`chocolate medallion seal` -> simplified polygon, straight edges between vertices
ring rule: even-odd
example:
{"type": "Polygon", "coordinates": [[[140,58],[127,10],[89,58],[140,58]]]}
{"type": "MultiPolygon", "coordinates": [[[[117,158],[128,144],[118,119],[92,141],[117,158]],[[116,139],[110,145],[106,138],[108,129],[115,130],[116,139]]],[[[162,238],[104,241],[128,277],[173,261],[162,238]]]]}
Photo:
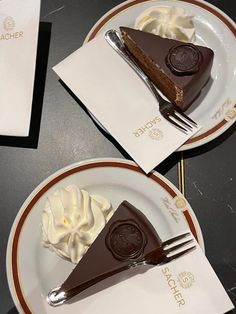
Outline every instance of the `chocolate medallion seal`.
{"type": "Polygon", "coordinates": [[[144,234],[140,228],[135,222],[130,220],[126,221],[119,221],[115,223],[111,226],[110,230],[106,238],[106,243],[109,249],[112,253],[115,258],[121,260],[125,260],[134,259],[140,256],[142,253],[146,244],[146,238],[144,234]]]}
{"type": "Polygon", "coordinates": [[[197,47],[191,44],[183,44],[172,47],[169,51],[166,60],[167,65],[174,74],[180,75],[184,75],[193,74],[197,72],[201,63],[202,57],[201,53],[197,47]]]}

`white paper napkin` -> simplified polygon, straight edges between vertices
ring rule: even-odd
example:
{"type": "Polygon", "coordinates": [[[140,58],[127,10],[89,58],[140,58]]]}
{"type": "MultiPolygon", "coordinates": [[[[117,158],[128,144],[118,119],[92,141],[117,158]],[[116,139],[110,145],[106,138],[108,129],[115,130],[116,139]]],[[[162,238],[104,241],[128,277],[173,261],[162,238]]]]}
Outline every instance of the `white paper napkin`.
{"type": "Polygon", "coordinates": [[[102,34],[79,49],[53,68],[58,75],[84,104],[95,117],[111,134],[119,143],[132,157],[147,174],[193,135],[193,133],[186,135],[174,127],[159,114],[157,101],[143,82],[124,60],[112,49],[106,41],[103,34],[102,34]]]}
{"type": "Polygon", "coordinates": [[[40,8],[40,0],[0,0],[0,79],[1,83],[0,102],[0,135],[21,136],[27,136],[29,131],[34,81],[38,33],[40,8]]]}

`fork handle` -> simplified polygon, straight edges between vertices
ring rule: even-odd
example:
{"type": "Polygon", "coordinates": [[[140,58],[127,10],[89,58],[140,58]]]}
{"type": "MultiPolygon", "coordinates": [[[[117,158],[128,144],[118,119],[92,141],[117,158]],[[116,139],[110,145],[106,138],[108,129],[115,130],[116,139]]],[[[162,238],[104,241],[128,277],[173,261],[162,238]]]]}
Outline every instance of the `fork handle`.
{"type": "Polygon", "coordinates": [[[115,30],[108,30],[105,35],[105,39],[114,50],[125,60],[144,82],[157,99],[160,100],[160,95],[158,94],[154,85],[142,70],[137,64],[130,53],[129,52],[120,38],[118,32],[115,30]]]}
{"type": "Polygon", "coordinates": [[[113,269],[113,270],[103,274],[88,281],[66,292],[63,290],[63,286],[52,289],[48,294],[47,298],[47,302],[52,306],[57,306],[62,304],[68,301],[83,291],[103,280],[114,275],[124,271],[131,268],[132,267],[137,266],[132,262],[128,265],[126,265],[122,267],[113,269]]]}

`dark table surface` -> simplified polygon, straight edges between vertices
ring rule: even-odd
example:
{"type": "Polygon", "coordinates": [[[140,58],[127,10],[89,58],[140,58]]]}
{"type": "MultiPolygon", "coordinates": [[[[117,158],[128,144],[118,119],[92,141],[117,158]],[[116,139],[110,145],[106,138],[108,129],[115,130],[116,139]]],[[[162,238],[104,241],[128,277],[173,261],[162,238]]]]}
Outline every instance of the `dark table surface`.
{"type": "MultiPolygon", "coordinates": [[[[33,114],[35,121],[31,129],[30,138],[25,140],[0,137],[0,233],[1,237],[0,246],[0,313],[17,313],[9,291],[6,275],[5,260],[7,243],[10,229],[19,209],[26,198],[39,183],[57,170],[76,161],[101,157],[114,157],[127,158],[126,154],[106,137],[100,131],[87,114],[61,84],[53,71],[52,67],[79,47],[90,29],[103,14],[114,6],[123,1],[117,0],[49,0],[42,0],[41,11],[40,40],[40,55],[41,59],[38,69],[37,78],[39,85],[35,94],[35,108],[33,114]],[[51,35],[50,47],[47,62],[47,57],[50,31],[51,35]],[[43,102],[43,107],[41,105],[44,83],[45,87],[43,102]],[[42,108],[41,124],[39,119],[42,108]],[[43,80],[46,73],[46,82],[43,80]],[[40,132],[38,137],[39,125],[40,132]]],[[[185,182],[186,196],[195,212],[201,227],[205,243],[206,255],[234,304],[236,305],[236,197],[235,189],[236,173],[235,161],[236,157],[235,142],[236,141],[235,123],[229,130],[215,140],[199,148],[184,153],[185,165],[185,182]]],[[[178,187],[178,177],[177,164],[180,158],[180,153],[175,153],[155,169],[164,175],[178,187]]],[[[235,0],[212,0],[207,1],[217,6],[235,20],[236,16],[235,0]]]]}

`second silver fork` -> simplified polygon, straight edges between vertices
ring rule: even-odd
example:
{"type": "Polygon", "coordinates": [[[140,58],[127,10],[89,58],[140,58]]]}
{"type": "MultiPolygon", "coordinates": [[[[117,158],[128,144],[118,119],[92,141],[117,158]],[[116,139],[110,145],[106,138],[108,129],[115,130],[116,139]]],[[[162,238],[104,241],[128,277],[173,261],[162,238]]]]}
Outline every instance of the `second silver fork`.
{"type": "Polygon", "coordinates": [[[153,94],[157,100],[159,104],[159,110],[163,117],[171,123],[178,129],[183,132],[187,134],[189,130],[192,131],[198,127],[197,123],[190,118],[181,111],[176,105],[172,103],[167,101],[160,95],[155,86],[142,70],[137,64],[125,46],[123,42],[120,38],[118,32],[115,30],[108,30],[105,35],[105,39],[114,50],[126,61],[139,76],[144,82],[153,94]]]}

